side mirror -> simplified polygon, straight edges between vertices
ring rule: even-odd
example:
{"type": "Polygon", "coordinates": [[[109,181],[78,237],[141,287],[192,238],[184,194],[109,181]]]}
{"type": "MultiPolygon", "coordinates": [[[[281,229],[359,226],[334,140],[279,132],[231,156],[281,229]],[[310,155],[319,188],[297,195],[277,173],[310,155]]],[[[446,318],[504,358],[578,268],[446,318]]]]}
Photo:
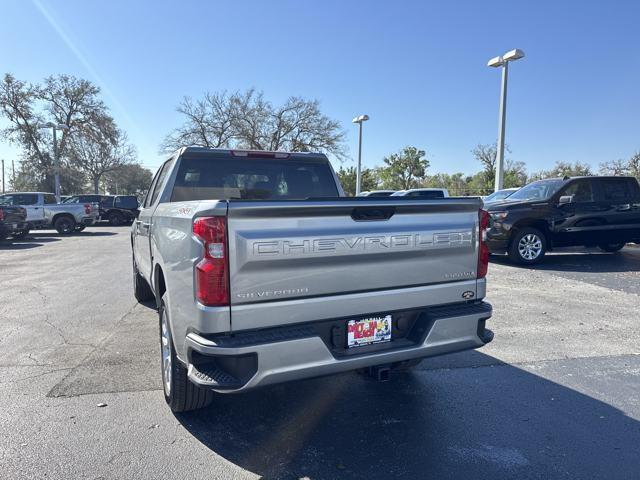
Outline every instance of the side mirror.
{"type": "Polygon", "coordinates": [[[561,205],[573,203],[573,195],[564,195],[566,196],[561,196],[558,201],[560,206],[561,205]]]}

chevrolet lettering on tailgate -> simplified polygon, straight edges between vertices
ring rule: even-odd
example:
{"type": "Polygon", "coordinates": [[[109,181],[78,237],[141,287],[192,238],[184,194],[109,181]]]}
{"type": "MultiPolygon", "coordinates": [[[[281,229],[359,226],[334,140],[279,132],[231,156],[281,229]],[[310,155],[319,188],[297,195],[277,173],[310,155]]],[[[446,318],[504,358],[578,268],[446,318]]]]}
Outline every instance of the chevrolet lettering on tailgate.
{"type": "Polygon", "coordinates": [[[419,249],[465,247],[471,246],[473,241],[473,235],[471,231],[464,232],[444,232],[409,234],[393,235],[362,236],[331,238],[301,239],[289,240],[259,241],[253,242],[253,256],[300,255],[330,253],[339,253],[343,252],[351,254],[360,252],[385,251],[396,249],[419,249]]]}

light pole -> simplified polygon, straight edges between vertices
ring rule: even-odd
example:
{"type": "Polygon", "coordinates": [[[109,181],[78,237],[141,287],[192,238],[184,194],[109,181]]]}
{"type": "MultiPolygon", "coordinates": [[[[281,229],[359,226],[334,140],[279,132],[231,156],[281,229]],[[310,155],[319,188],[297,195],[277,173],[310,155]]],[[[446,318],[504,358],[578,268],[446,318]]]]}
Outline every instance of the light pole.
{"type": "Polygon", "coordinates": [[[60,188],[60,175],[59,160],[57,146],[57,130],[69,131],[69,126],[62,124],[56,124],[52,122],[46,122],[48,123],[38,125],[39,128],[52,128],[53,134],[53,143],[54,163],[55,185],[55,194],[56,200],[59,204],[61,195],[60,188]]]}
{"type": "Polygon", "coordinates": [[[495,187],[496,191],[503,188],[504,170],[504,155],[505,133],[506,111],[508,68],[509,62],[515,61],[525,56],[524,52],[519,49],[514,49],[501,56],[495,57],[490,60],[487,65],[495,68],[502,67],[502,77],[501,92],[499,112],[499,127],[497,149],[495,187]]]}
{"type": "Polygon", "coordinates": [[[365,114],[354,118],[351,123],[355,123],[359,124],[359,135],[358,158],[356,174],[356,196],[360,195],[361,183],[361,162],[362,140],[362,126],[363,122],[369,120],[369,116],[365,114]]]}

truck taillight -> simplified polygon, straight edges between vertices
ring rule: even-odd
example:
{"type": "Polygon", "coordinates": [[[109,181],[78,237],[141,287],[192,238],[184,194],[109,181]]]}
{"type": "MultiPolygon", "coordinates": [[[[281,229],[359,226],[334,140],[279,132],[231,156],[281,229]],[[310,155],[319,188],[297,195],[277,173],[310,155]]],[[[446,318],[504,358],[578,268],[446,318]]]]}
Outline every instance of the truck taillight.
{"type": "Polygon", "coordinates": [[[486,241],[486,236],[490,218],[489,214],[486,210],[480,209],[479,212],[479,233],[478,231],[479,239],[478,259],[477,268],[477,279],[483,278],[487,275],[489,260],[489,250],[486,241]]]}
{"type": "Polygon", "coordinates": [[[201,217],[194,220],[193,227],[193,234],[204,243],[204,258],[195,265],[195,290],[197,300],[205,306],[222,306],[229,305],[229,289],[226,222],[226,217],[201,217]]]}
{"type": "Polygon", "coordinates": [[[89,203],[85,203],[84,206],[85,214],[89,215],[91,212],[91,205],[89,203]]]}
{"type": "Polygon", "coordinates": [[[4,211],[1,207],[0,209],[0,220],[1,222],[4,218],[4,211]]]}

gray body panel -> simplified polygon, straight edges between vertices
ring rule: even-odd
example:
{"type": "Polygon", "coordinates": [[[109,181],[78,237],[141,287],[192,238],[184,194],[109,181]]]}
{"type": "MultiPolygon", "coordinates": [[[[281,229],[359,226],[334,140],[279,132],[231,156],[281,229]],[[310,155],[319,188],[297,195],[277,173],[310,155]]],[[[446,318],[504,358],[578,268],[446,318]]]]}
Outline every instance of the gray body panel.
{"type": "MultiPolygon", "coordinates": [[[[229,250],[232,325],[233,331],[285,324],[328,317],[323,298],[340,303],[342,296],[355,295],[363,300],[375,296],[405,298],[424,286],[439,284],[441,302],[435,302],[435,297],[420,306],[461,301],[464,290],[476,290],[478,199],[462,199],[426,201],[371,201],[268,202],[230,202],[228,214],[229,250]],[[377,208],[395,208],[395,212],[388,220],[356,221],[350,217],[354,208],[377,208]],[[308,297],[310,301],[295,307],[288,300],[308,297]],[[291,309],[300,308],[305,315],[295,315],[291,309]]],[[[361,306],[361,314],[386,310],[361,306]]]]}
{"type": "MultiPolygon", "coordinates": [[[[159,289],[159,278],[163,278],[166,289],[164,295],[176,352],[180,360],[190,366],[190,351],[196,348],[205,355],[214,346],[203,336],[247,331],[397,310],[419,308],[481,300],[486,295],[485,279],[476,280],[478,249],[478,210],[482,204],[478,198],[451,198],[436,200],[371,198],[292,201],[254,201],[218,200],[171,202],[171,190],[184,149],[175,154],[166,164],[167,171],[154,205],[145,203],[132,227],[132,244],[136,266],[155,292],[159,289]],[[204,216],[227,216],[230,306],[205,307],[195,299],[194,267],[204,255],[203,245],[192,233],[193,219],[204,216]],[[352,215],[354,210],[386,209],[393,213],[386,218],[363,221],[352,215]]],[[[424,344],[411,349],[391,350],[343,361],[334,359],[319,338],[293,340],[245,347],[258,356],[258,373],[243,389],[280,381],[346,370],[363,366],[426,356],[484,345],[477,333],[479,315],[446,322],[440,320],[424,344]]]]}

